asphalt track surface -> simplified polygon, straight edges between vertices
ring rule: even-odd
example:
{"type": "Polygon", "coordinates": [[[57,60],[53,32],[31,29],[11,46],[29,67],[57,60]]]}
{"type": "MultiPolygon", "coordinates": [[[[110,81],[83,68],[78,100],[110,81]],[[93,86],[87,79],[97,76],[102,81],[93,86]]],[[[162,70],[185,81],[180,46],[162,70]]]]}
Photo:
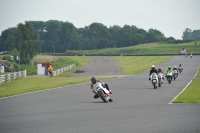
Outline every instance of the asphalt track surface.
{"type": "Polygon", "coordinates": [[[113,92],[112,96],[114,101],[111,103],[103,103],[101,99],[93,99],[93,94],[89,88],[89,83],[45,91],[37,92],[23,95],[0,99],[0,133],[101,133],[151,133],[200,133],[200,104],[169,104],[172,99],[177,96],[194,77],[197,71],[200,61],[200,56],[195,56],[192,58],[181,56],[174,56],[172,59],[160,65],[163,69],[170,65],[173,66],[181,63],[184,68],[183,73],[180,74],[176,81],[173,81],[172,84],[168,84],[165,80],[161,87],[155,90],[148,79],[148,71],[135,75],[128,76],[105,80],[109,85],[113,92]]]}

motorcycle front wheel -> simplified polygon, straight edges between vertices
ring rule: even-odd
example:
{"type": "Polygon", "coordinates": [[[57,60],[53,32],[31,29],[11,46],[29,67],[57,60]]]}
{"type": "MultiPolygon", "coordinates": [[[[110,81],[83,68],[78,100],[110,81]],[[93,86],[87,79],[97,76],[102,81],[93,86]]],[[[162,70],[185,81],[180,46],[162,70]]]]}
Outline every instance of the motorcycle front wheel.
{"type": "Polygon", "coordinates": [[[101,91],[99,91],[98,94],[104,102],[107,102],[106,98],[104,97],[104,93],[101,91]]]}
{"type": "Polygon", "coordinates": [[[171,77],[167,77],[168,82],[170,85],[171,81],[171,77]]]}

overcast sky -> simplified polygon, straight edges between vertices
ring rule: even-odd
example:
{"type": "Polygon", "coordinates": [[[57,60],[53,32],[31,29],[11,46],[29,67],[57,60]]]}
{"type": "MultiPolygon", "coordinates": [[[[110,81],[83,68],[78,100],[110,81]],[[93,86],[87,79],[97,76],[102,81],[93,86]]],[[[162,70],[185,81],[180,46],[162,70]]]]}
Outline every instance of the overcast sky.
{"type": "Polygon", "coordinates": [[[14,27],[19,23],[23,23],[26,21],[40,21],[57,20],[65,22],[67,21],[73,23],[75,27],[79,28],[87,26],[94,22],[102,23],[108,27],[110,26],[117,25],[122,27],[127,24],[128,25],[133,25],[139,28],[141,28],[147,31],[151,28],[156,29],[162,32],[167,37],[171,36],[177,39],[182,39],[182,35],[185,28],[190,28],[191,30],[195,30],[200,29],[200,0],[0,0],[0,33],[6,29],[14,27]]]}

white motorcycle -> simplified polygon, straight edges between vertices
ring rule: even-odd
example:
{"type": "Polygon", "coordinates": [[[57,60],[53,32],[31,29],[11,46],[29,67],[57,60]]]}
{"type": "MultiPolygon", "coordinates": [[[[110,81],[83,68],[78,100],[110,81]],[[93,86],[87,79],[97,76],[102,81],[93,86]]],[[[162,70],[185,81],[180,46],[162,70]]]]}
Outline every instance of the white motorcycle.
{"type": "Polygon", "coordinates": [[[163,82],[163,73],[159,72],[158,75],[158,86],[161,87],[161,85],[163,82]]]}
{"type": "Polygon", "coordinates": [[[166,76],[169,84],[171,84],[172,79],[173,75],[173,73],[172,72],[168,72],[166,76]]]}
{"type": "Polygon", "coordinates": [[[103,84],[99,82],[98,81],[95,85],[94,83],[93,90],[94,90],[97,95],[98,93],[98,95],[104,102],[108,102],[108,101],[112,102],[114,100],[111,99],[111,95],[109,91],[101,85],[103,84]]]}
{"type": "Polygon", "coordinates": [[[173,74],[174,82],[178,76],[178,71],[176,70],[175,69],[173,74]]]}
{"type": "Polygon", "coordinates": [[[151,78],[151,82],[155,90],[157,87],[158,81],[158,77],[156,73],[154,72],[153,72],[150,77],[151,78]]]}

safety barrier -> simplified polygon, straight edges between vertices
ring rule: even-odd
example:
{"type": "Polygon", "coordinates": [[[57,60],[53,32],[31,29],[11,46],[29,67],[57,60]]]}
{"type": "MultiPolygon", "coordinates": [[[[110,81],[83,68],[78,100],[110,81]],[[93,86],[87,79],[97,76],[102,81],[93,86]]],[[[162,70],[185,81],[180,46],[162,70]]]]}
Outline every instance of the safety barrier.
{"type": "Polygon", "coordinates": [[[10,82],[18,78],[25,77],[27,76],[27,74],[26,70],[22,71],[21,71],[8,74],[2,75],[0,75],[0,85],[5,83],[10,82]]]}
{"type": "Polygon", "coordinates": [[[70,70],[75,67],[76,67],[76,64],[70,64],[72,65],[62,68],[61,68],[55,71],[53,71],[52,76],[57,76],[61,74],[66,71],[70,70]]]}

